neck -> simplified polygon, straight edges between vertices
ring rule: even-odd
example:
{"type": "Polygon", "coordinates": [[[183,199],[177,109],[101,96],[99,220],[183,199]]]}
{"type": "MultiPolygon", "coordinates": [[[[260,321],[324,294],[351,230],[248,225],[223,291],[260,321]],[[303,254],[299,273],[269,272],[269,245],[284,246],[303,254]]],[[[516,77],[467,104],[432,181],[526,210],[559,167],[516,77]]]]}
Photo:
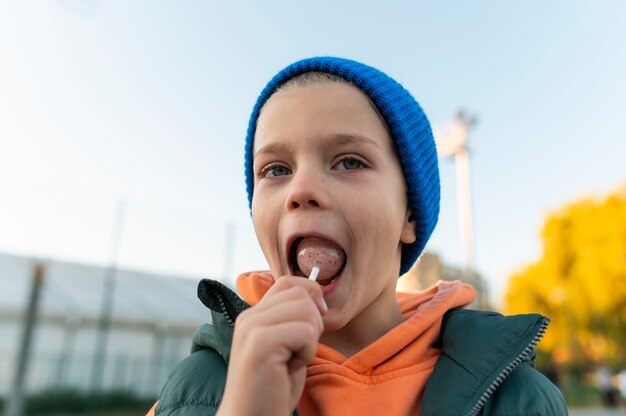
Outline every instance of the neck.
{"type": "Polygon", "coordinates": [[[371,304],[345,326],[337,331],[322,334],[320,342],[325,345],[332,348],[347,357],[350,357],[371,344],[404,321],[404,319],[400,310],[395,297],[395,285],[393,291],[381,294],[379,298],[371,304]]]}

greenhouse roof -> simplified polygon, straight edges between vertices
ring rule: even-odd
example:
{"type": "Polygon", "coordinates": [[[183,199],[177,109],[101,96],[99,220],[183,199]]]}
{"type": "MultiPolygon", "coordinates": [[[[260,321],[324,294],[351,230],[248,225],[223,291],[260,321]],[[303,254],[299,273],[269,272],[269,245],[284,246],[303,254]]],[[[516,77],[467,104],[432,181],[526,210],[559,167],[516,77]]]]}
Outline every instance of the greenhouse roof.
{"type": "MultiPolygon", "coordinates": [[[[74,319],[86,321],[96,321],[100,315],[105,275],[112,272],[110,268],[45,259],[37,259],[0,253],[0,319],[15,316],[21,316],[26,308],[31,287],[34,264],[39,261],[45,268],[39,311],[39,316],[45,319],[74,319]]],[[[210,312],[197,297],[196,290],[199,279],[120,269],[114,272],[115,287],[112,317],[113,323],[148,324],[166,327],[171,326],[195,326],[203,322],[210,321],[210,312]]]]}

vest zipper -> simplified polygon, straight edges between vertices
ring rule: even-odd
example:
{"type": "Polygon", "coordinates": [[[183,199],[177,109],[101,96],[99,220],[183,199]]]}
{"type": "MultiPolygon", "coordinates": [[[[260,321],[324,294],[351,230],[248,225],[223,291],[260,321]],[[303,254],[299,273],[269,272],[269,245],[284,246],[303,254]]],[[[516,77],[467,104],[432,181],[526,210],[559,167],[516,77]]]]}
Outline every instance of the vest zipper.
{"type": "Polygon", "coordinates": [[[525,359],[530,355],[535,347],[544,335],[547,329],[550,320],[544,317],[540,327],[533,339],[530,343],[512,362],[508,364],[496,378],[487,388],[467,415],[470,416],[477,416],[484,405],[494,392],[511,372],[525,359]]]}
{"type": "Polygon", "coordinates": [[[232,327],[234,327],[234,321],[230,315],[230,314],[227,309],[223,298],[221,294],[214,288],[212,288],[212,291],[215,297],[217,298],[220,305],[222,315],[223,315],[227,323],[232,327]]]}

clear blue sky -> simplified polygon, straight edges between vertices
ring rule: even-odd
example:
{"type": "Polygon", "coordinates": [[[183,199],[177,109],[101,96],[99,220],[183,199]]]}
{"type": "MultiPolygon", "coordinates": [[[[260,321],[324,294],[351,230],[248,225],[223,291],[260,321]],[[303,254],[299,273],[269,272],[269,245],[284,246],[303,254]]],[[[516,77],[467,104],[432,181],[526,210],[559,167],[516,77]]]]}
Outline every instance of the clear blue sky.
{"type": "MultiPolygon", "coordinates": [[[[380,68],[401,82],[420,102],[434,124],[446,122],[462,107],[480,120],[470,138],[475,232],[475,264],[489,283],[496,304],[509,274],[540,256],[539,230],[548,213],[580,196],[605,194],[626,181],[626,5],[623,1],[581,2],[391,2],[358,1],[302,3],[205,1],[201,2],[59,0],[6,2],[0,4],[0,251],[105,264],[110,256],[111,232],[117,199],[127,201],[119,260],[125,267],[202,276],[222,276],[226,271],[223,245],[227,223],[235,225],[235,251],[231,269],[233,273],[266,267],[251,228],[243,180],[243,142],[249,111],[259,91],[276,71],[296,59],[314,55],[335,55],[359,60],[380,68]]],[[[457,221],[454,164],[442,159],[442,209],[439,225],[427,249],[440,255],[447,264],[461,265],[462,257],[457,221]]]]}

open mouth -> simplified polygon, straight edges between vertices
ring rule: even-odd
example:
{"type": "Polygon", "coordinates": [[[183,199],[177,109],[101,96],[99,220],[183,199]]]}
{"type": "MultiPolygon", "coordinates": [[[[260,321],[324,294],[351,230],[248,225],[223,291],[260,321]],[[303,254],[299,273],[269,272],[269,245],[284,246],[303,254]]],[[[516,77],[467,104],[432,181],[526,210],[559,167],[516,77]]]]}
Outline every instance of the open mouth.
{"type": "Polygon", "coordinates": [[[312,266],[316,266],[320,268],[320,273],[317,282],[322,286],[326,286],[330,284],[342,274],[347,262],[347,257],[344,249],[336,244],[322,238],[312,237],[297,237],[291,244],[288,257],[289,267],[294,276],[308,277],[305,271],[308,272],[312,266]],[[303,252],[301,244],[305,239],[315,241],[319,247],[308,248],[308,255],[303,256],[303,252]],[[341,252],[338,255],[332,256],[327,255],[329,251],[341,252]],[[301,265],[305,270],[301,270],[301,265]],[[298,260],[300,254],[300,263],[298,260]]]}

